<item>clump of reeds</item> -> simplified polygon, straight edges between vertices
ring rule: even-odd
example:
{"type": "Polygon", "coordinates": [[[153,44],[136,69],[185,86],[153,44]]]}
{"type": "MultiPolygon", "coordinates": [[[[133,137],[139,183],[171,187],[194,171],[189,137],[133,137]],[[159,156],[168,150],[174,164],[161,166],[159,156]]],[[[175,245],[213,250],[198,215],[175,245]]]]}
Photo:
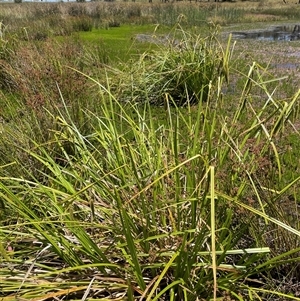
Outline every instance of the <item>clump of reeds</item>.
{"type": "Polygon", "coordinates": [[[146,99],[151,99],[151,102],[159,105],[163,104],[165,98],[168,97],[178,105],[195,104],[201,101],[207,101],[212,89],[218,85],[229,80],[229,68],[228,63],[230,54],[229,43],[225,48],[217,41],[217,29],[212,29],[210,35],[203,37],[197,34],[187,33],[179,24],[175,29],[168,34],[164,35],[153,34],[149,39],[158,45],[158,49],[150,53],[141,56],[139,61],[133,65],[131,70],[125,72],[130,73],[130,77],[124,76],[125,79],[124,86],[121,86],[121,94],[129,95],[137,100],[142,102],[146,99]]]}

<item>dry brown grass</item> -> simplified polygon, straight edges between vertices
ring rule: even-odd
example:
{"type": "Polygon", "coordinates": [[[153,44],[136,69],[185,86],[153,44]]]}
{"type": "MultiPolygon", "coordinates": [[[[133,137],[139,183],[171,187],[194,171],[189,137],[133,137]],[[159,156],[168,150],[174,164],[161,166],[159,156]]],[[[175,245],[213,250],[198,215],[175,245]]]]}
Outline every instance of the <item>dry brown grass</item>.
{"type": "Polygon", "coordinates": [[[253,18],[255,18],[255,21],[258,22],[271,22],[278,21],[282,18],[281,17],[270,14],[261,14],[257,13],[253,14],[249,13],[248,15],[248,12],[245,16],[245,22],[253,22],[253,18]]]}

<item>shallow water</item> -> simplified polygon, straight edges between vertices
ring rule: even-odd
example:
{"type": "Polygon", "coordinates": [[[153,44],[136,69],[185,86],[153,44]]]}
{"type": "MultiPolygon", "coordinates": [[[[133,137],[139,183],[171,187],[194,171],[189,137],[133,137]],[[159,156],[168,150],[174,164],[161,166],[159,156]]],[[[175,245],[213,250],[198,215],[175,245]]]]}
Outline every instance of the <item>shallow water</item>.
{"type": "Polygon", "coordinates": [[[300,25],[296,24],[295,25],[291,25],[275,26],[268,29],[262,30],[251,31],[239,32],[232,32],[233,37],[243,39],[254,39],[258,40],[279,41],[289,41],[300,40],[300,25]]]}

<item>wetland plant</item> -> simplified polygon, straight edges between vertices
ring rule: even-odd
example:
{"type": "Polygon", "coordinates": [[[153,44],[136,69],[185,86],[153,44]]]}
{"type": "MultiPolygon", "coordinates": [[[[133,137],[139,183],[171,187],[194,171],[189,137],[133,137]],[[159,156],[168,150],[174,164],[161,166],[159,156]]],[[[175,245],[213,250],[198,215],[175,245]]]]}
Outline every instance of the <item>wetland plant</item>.
{"type": "Polygon", "coordinates": [[[1,80],[6,78],[1,93],[1,115],[5,115],[0,124],[0,297],[4,300],[110,299],[191,301],[195,300],[230,300],[297,299],[299,274],[299,175],[299,91],[285,99],[274,98],[274,79],[256,62],[245,72],[239,72],[239,84],[233,96],[224,94],[227,79],[237,76],[230,67],[231,49],[230,41],[223,49],[214,35],[202,39],[177,27],[168,41],[167,47],[158,47],[160,51],[143,54],[140,59],[111,76],[111,69],[105,70],[97,56],[88,55],[78,43],[54,48],[47,47],[49,41],[37,41],[46,50],[41,53],[31,39],[14,44],[11,50],[2,53],[1,80]],[[41,77],[45,67],[59,84],[55,88],[41,77]],[[95,79],[98,74],[87,62],[91,62],[108,77],[95,79]],[[123,80],[126,75],[135,80],[123,80]],[[60,49],[58,57],[54,49],[60,49]]]}
{"type": "Polygon", "coordinates": [[[178,24],[169,34],[162,36],[158,36],[154,33],[151,39],[158,44],[158,49],[151,52],[147,52],[141,56],[139,61],[133,65],[131,70],[125,69],[125,81],[121,88],[121,93],[128,94],[142,102],[146,99],[155,104],[162,105],[167,94],[178,106],[190,104],[196,104],[201,101],[208,101],[210,91],[219,85],[223,86],[223,81],[228,82],[229,78],[229,74],[230,38],[225,48],[217,41],[217,29],[211,30],[211,34],[204,38],[197,34],[188,33],[178,24]],[[131,75],[128,80],[127,72],[131,75]],[[130,87],[129,92],[127,87],[130,87]]]}
{"type": "Polygon", "coordinates": [[[56,111],[44,112],[51,121],[47,130],[51,133],[47,142],[37,142],[26,128],[35,118],[25,116],[17,123],[11,122],[1,127],[1,143],[31,158],[25,162],[19,159],[2,161],[0,171],[1,224],[0,233],[1,298],[16,296],[26,299],[43,298],[69,298],[82,300],[86,298],[142,300],[215,300],[219,299],[250,300],[269,298],[294,298],[297,292],[284,281],[297,279],[299,266],[299,244],[298,218],[288,219],[287,204],[294,212],[298,208],[296,203],[289,203],[289,196],[299,197],[299,169],[291,177],[285,172],[286,162],[296,158],[286,157],[283,165],[278,152],[282,137],[290,133],[299,137],[293,118],[299,93],[284,102],[273,98],[263,77],[265,70],[255,63],[244,76],[244,85],[233,106],[222,95],[222,80],[211,82],[206,100],[180,107],[166,92],[164,107],[153,106],[147,98],[142,102],[119,100],[119,92],[87,76],[99,90],[97,101],[99,109],[96,114],[82,105],[80,109],[85,119],[91,121],[92,128],[83,134],[70,113],[70,107],[62,97],[56,111]],[[23,172],[12,176],[7,172],[12,167],[23,172]],[[278,246],[278,237],[285,237],[284,244],[278,246]],[[254,96],[259,91],[260,99],[254,96]]]}

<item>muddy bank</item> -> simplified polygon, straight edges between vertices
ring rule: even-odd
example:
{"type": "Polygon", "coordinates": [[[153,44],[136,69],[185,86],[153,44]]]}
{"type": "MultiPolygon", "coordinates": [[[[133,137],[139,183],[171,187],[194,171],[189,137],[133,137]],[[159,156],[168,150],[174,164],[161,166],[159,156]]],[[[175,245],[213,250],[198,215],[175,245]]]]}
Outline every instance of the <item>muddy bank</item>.
{"type": "Polygon", "coordinates": [[[293,25],[289,25],[271,26],[270,28],[251,31],[242,31],[232,32],[232,34],[234,38],[243,39],[254,39],[258,40],[279,41],[293,41],[300,40],[300,26],[299,24],[295,24],[293,25]]]}

